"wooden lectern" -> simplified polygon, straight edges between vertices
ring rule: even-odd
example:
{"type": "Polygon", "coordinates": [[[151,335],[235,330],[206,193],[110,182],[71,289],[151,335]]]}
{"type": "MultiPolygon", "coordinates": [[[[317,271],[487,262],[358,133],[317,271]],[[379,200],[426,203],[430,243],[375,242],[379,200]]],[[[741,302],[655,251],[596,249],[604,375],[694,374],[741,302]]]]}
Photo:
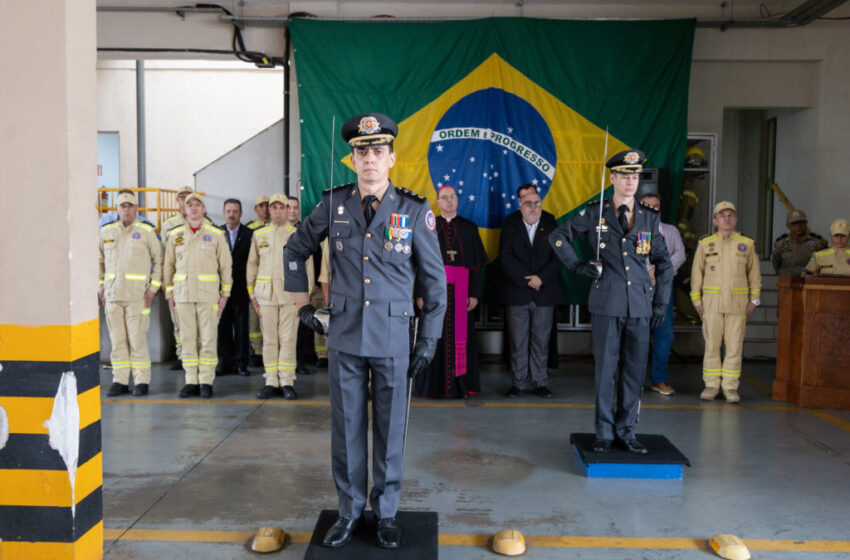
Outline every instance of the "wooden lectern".
{"type": "Polygon", "coordinates": [[[773,391],[773,399],[805,406],[850,410],[850,277],[827,276],[794,277],[784,276],[778,279],[779,295],[777,365],[773,391]]]}

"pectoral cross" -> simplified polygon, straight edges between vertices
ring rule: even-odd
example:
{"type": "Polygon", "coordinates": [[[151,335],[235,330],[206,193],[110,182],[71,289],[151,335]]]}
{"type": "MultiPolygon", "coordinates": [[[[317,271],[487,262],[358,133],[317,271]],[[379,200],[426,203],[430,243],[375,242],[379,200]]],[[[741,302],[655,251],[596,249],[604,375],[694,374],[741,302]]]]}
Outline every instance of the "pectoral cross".
{"type": "Polygon", "coordinates": [[[453,250],[449,250],[445,252],[449,257],[452,263],[453,262],[454,262],[457,251],[453,250]]]}

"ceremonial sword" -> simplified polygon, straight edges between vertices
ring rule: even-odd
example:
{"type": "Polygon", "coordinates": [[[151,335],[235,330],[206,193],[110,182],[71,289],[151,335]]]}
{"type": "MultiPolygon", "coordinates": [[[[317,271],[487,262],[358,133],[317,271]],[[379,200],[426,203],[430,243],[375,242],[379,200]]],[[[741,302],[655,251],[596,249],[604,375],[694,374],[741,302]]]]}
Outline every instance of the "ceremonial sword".
{"type": "Polygon", "coordinates": [[[597,226],[597,236],[596,259],[592,263],[597,269],[600,276],[602,272],[602,263],[600,259],[600,248],[601,240],[603,207],[605,184],[605,163],[607,154],[609,135],[608,125],[606,127],[605,146],[603,154],[600,193],[599,214],[599,218],[597,226]]]}
{"type": "MultiPolygon", "coordinates": [[[[332,213],[333,207],[332,203],[333,183],[334,152],[335,140],[335,115],[332,115],[332,122],[330,160],[329,185],[329,207],[328,232],[327,236],[328,240],[328,245],[327,250],[330,251],[330,231],[332,220],[332,213]]],[[[314,318],[321,323],[324,331],[324,335],[327,336],[329,329],[330,312],[327,301],[324,306],[314,312],[314,318]]],[[[333,275],[329,270],[328,285],[328,293],[330,294],[330,288],[333,275]]],[[[328,255],[329,262],[330,264],[330,255],[328,255]]]]}

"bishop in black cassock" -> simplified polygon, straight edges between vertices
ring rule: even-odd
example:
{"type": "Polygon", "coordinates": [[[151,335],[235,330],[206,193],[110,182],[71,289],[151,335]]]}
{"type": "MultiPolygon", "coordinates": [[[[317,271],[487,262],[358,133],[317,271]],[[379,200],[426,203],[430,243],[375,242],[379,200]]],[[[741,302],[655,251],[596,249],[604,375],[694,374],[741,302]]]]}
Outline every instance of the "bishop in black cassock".
{"type": "Polygon", "coordinates": [[[466,397],[471,393],[480,392],[477,348],[474,324],[474,311],[481,293],[481,270],[489,262],[475,222],[457,216],[458,200],[454,187],[446,185],[439,189],[437,202],[441,212],[436,226],[447,277],[448,303],[443,326],[443,336],[439,341],[435,357],[428,369],[416,379],[416,394],[425,397],[466,397]]]}

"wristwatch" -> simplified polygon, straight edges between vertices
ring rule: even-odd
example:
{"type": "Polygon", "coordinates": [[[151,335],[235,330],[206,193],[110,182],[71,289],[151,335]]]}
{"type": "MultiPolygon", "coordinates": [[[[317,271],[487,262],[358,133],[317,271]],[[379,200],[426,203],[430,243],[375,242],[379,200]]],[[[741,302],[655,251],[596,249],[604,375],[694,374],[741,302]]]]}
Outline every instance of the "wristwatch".
{"type": "Polygon", "coordinates": [[[759,306],[760,304],[760,300],[756,299],[757,300],[751,300],[751,303],[756,306],[759,306]]]}

